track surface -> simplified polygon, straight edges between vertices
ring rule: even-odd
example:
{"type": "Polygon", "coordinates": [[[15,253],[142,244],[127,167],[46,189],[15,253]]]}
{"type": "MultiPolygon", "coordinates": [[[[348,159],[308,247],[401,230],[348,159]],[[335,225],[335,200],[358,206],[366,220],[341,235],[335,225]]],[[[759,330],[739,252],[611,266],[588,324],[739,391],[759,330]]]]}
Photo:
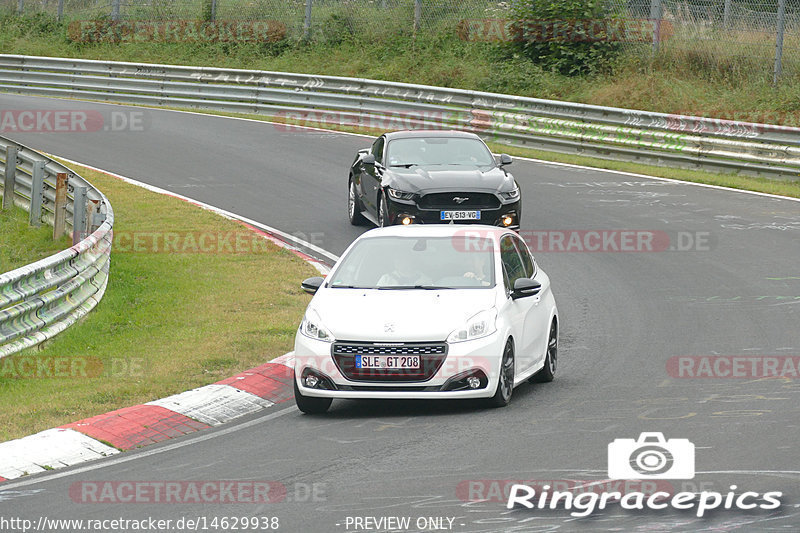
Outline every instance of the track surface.
{"type": "MultiPolygon", "coordinates": [[[[430,516],[455,518],[452,531],[572,531],[576,530],[667,531],[791,531],[800,525],[800,467],[796,454],[800,433],[800,386],[795,379],[676,379],[667,374],[667,359],[685,355],[800,356],[800,202],[518,160],[512,168],[524,191],[523,230],[656,230],[668,232],[673,240],[708,239],[708,243],[687,251],[620,253],[533,252],[552,280],[562,317],[559,376],[552,384],[519,386],[508,409],[484,410],[467,403],[335,402],[328,416],[303,416],[292,406],[271,415],[74,469],[32,477],[0,488],[0,515],[30,518],[165,518],[263,515],[280,517],[283,532],[344,532],[346,516],[412,516],[430,516]],[[458,489],[467,480],[605,480],[606,446],[616,438],[636,438],[643,431],[661,431],[669,438],[689,438],[696,446],[697,477],[690,481],[671,481],[676,490],[714,490],[725,493],[733,483],[742,491],[784,491],[780,512],[719,511],[699,520],[690,512],[621,511],[616,505],[582,520],[551,510],[505,510],[504,501],[466,503],[458,489]],[[74,482],[98,480],[276,480],[288,486],[291,501],[268,506],[169,504],[104,505],[74,504],[67,492],[74,482]],[[294,496],[312,482],[319,484],[316,499],[294,496]]],[[[363,137],[314,131],[286,131],[282,126],[206,116],[0,94],[0,109],[118,109],[144,114],[144,131],[31,134],[3,133],[30,146],[156,185],[293,233],[338,255],[363,229],[350,227],[346,218],[346,172],[355,151],[371,143],[363,137]]]]}

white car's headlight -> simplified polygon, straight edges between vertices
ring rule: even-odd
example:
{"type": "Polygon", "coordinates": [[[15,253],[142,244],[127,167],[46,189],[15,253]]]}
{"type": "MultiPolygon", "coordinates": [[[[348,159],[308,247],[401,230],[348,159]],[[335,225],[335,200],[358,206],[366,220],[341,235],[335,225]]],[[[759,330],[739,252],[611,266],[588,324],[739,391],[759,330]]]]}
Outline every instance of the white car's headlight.
{"type": "Polygon", "coordinates": [[[453,331],[447,338],[447,343],[453,343],[477,339],[490,335],[497,330],[496,326],[497,312],[495,308],[480,312],[467,320],[464,326],[453,331]]]}
{"type": "Polygon", "coordinates": [[[305,315],[300,326],[300,332],[304,335],[310,338],[329,343],[334,341],[333,337],[327,329],[323,325],[317,312],[313,310],[309,310],[305,315]]]}

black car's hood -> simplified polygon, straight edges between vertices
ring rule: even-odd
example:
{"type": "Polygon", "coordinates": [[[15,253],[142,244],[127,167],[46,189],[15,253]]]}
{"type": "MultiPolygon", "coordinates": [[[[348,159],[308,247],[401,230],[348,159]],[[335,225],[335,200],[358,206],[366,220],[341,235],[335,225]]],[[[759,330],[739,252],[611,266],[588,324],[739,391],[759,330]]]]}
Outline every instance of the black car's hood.
{"type": "Polygon", "coordinates": [[[385,184],[393,188],[412,193],[429,192],[440,190],[451,191],[464,190],[509,191],[514,188],[514,180],[512,175],[497,167],[490,168],[460,165],[437,165],[433,166],[414,166],[407,169],[402,167],[389,167],[384,176],[385,184]]]}

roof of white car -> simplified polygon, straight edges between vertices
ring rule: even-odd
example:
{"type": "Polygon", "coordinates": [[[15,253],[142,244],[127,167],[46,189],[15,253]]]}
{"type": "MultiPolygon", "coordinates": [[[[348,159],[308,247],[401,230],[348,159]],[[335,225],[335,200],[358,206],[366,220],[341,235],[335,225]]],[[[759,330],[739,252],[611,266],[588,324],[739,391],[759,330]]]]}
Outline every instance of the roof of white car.
{"type": "Polygon", "coordinates": [[[423,224],[413,225],[408,226],[398,225],[373,229],[361,235],[359,238],[367,238],[383,236],[412,237],[450,237],[463,235],[473,237],[488,237],[498,239],[501,235],[512,232],[512,230],[495,226],[470,224],[423,224]]]}

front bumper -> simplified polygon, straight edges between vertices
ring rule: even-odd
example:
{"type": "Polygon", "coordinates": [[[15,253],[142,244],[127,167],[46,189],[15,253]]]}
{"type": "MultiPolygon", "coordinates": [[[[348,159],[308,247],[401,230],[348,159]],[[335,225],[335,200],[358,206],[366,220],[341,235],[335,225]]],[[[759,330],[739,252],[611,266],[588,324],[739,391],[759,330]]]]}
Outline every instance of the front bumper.
{"type": "Polygon", "coordinates": [[[390,381],[361,379],[357,381],[349,379],[342,372],[332,356],[332,344],[315,340],[298,333],[295,344],[295,377],[299,390],[304,396],[352,399],[460,399],[491,397],[496,390],[504,344],[500,334],[497,332],[489,336],[471,341],[449,344],[444,362],[432,377],[423,381],[390,381]],[[303,375],[310,372],[330,380],[329,388],[308,388],[303,382],[303,375]],[[480,388],[475,389],[447,390],[460,386],[461,381],[468,375],[485,376],[480,388]]]}
{"type": "Polygon", "coordinates": [[[499,226],[519,230],[521,214],[521,201],[501,205],[496,208],[479,208],[462,207],[455,205],[446,208],[427,209],[421,208],[414,202],[404,202],[388,199],[387,203],[389,224],[393,225],[402,223],[403,218],[409,217],[414,224],[446,224],[451,222],[441,220],[441,212],[447,210],[459,211],[464,210],[476,210],[481,212],[481,218],[477,220],[457,220],[453,223],[462,224],[479,224],[499,226]],[[512,216],[512,222],[509,226],[502,223],[503,219],[507,216],[512,216]]]}

